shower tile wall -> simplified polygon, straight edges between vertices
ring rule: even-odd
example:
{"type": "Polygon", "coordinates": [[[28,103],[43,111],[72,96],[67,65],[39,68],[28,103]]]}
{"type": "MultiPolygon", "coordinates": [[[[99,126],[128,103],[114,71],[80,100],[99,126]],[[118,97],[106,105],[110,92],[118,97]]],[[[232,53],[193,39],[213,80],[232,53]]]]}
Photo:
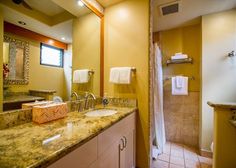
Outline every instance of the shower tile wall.
{"type": "Polygon", "coordinates": [[[188,87],[189,95],[187,96],[173,96],[171,93],[171,80],[164,80],[164,114],[166,133],[166,137],[168,141],[175,142],[183,144],[192,146],[198,148],[199,146],[199,113],[200,103],[199,99],[200,95],[200,83],[201,43],[201,24],[187,26],[169,30],[159,32],[159,34],[155,34],[160,37],[155,39],[160,43],[163,59],[163,72],[164,78],[179,75],[183,75],[189,77],[194,77],[194,80],[189,80],[189,89],[188,87]],[[166,61],[173,55],[178,52],[181,52],[188,55],[191,58],[193,58],[193,64],[172,64],[168,66],[166,65],[166,61]]]}
{"type": "Polygon", "coordinates": [[[171,91],[164,89],[164,113],[165,125],[167,142],[168,141],[180,143],[187,145],[189,145],[197,148],[199,145],[199,96],[199,92],[189,92],[189,96],[175,96],[171,95],[171,91]]]}

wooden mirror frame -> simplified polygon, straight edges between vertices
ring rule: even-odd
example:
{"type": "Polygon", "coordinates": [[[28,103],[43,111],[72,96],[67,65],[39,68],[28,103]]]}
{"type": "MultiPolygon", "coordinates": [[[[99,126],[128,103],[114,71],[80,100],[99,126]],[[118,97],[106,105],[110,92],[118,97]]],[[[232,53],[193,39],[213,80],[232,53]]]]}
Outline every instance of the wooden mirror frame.
{"type": "MultiPolygon", "coordinates": [[[[104,93],[104,13],[103,13],[92,4],[88,1],[90,0],[81,0],[85,5],[88,8],[101,19],[100,30],[100,96],[103,97],[104,93]]],[[[99,4],[103,9],[102,5],[101,5],[96,1],[99,4]]]]}

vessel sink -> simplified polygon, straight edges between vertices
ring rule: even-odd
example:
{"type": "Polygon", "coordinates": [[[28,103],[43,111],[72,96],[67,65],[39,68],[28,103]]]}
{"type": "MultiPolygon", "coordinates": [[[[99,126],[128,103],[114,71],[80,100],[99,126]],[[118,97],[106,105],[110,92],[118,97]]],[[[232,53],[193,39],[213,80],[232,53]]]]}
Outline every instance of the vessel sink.
{"type": "Polygon", "coordinates": [[[89,117],[100,117],[109,116],[113,115],[117,113],[117,110],[107,109],[96,109],[98,110],[94,110],[86,113],[85,115],[89,117]]]}

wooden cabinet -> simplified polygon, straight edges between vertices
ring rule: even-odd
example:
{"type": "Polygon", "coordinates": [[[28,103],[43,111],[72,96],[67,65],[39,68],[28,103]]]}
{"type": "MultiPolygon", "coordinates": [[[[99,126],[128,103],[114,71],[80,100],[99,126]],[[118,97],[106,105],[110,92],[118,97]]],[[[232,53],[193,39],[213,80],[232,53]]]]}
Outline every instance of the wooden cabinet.
{"type": "Polygon", "coordinates": [[[99,135],[80,147],[67,155],[50,166],[48,168],[134,168],[135,166],[135,113],[131,114],[115,124],[101,133],[99,135]]]}
{"type": "Polygon", "coordinates": [[[98,151],[99,155],[98,156],[98,168],[110,167],[117,168],[131,168],[135,167],[135,112],[124,119],[108,129],[102,133],[98,135],[98,151]]]}
{"type": "Polygon", "coordinates": [[[91,164],[97,160],[97,137],[94,138],[83,145],[65,156],[48,167],[49,168],[88,168],[91,164]]]}

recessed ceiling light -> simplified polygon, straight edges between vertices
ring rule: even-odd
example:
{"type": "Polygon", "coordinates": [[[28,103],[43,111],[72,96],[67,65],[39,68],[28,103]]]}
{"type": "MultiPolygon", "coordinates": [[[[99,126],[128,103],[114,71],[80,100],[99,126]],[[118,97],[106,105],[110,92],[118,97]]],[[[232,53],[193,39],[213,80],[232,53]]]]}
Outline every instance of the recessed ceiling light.
{"type": "Polygon", "coordinates": [[[51,45],[55,42],[53,40],[49,40],[48,43],[49,44],[51,45]]]}
{"type": "Polygon", "coordinates": [[[65,37],[62,37],[61,40],[65,40],[65,37]]]}
{"type": "Polygon", "coordinates": [[[84,5],[84,3],[80,0],[78,0],[77,3],[79,6],[83,7],[84,5]]]}
{"type": "Polygon", "coordinates": [[[18,21],[18,23],[22,25],[26,25],[26,23],[22,21],[18,21]]]}

